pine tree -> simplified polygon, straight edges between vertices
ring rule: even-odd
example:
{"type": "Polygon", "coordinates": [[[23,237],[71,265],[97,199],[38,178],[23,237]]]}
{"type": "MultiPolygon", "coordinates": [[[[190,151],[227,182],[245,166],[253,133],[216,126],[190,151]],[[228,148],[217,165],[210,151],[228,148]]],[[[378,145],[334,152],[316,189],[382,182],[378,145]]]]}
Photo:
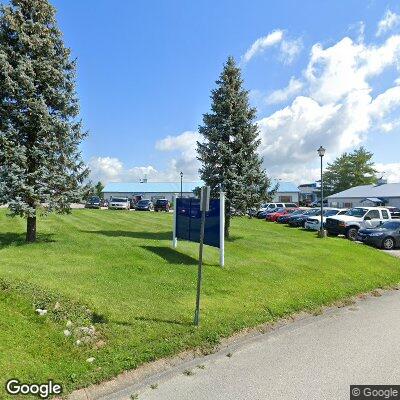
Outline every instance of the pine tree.
{"type": "Polygon", "coordinates": [[[372,160],[373,154],[367,151],[363,146],[358,149],[356,149],[351,153],[344,153],[338,157],[331,163],[329,163],[323,175],[324,181],[324,185],[326,196],[343,191],[355,186],[375,184],[377,180],[376,175],[377,172],[374,167],[374,163],[372,160]]]}
{"type": "Polygon", "coordinates": [[[27,228],[26,241],[31,242],[36,241],[36,218],[39,212],[46,213],[52,211],[69,212],[70,202],[79,200],[81,195],[81,184],[87,175],[87,171],[81,159],[79,145],[85,136],[78,118],[79,109],[75,91],[75,61],[70,61],[70,50],[65,47],[55,19],[55,9],[45,0],[12,0],[10,6],[2,6],[0,10],[0,203],[8,203],[12,216],[18,215],[27,219],[27,228]]]}
{"type": "Polygon", "coordinates": [[[249,106],[248,93],[243,87],[240,70],[232,57],[229,57],[218,80],[216,89],[212,90],[211,98],[212,102],[211,112],[203,115],[203,125],[198,128],[205,141],[197,143],[198,158],[202,164],[199,172],[202,180],[211,187],[212,195],[217,195],[220,189],[226,191],[225,228],[225,236],[229,238],[231,207],[240,213],[245,213],[248,209],[258,206],[268,195],[268,189],[270,182],[262,168],[262,160],[257,152],[260,142],[258,128],[254,122],[256,115],[256,109],[249,106]]]}

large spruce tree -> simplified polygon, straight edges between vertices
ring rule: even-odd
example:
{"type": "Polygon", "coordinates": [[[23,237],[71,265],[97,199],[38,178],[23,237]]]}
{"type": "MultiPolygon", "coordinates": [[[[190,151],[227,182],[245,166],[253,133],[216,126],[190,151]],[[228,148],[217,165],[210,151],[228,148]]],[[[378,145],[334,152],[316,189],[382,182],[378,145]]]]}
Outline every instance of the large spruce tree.
{"type": "Polygon", "coordinates": [[[87,171],[80,157],[79,145],[84,136],[78,116],[78,103],[75,91],[75,61],[70,60],[70,50],[64,46],[61,33],[57,26],[54,9],[47,0],[12,0],[10,6],[2,6],[0,10],[0,203],[8,203],[11,214],[27,218],[27,228],[26,241],[31,242],[36,241],[36,218],[39,211],[47,212],[51,211],[68,212],[70,203],[80,198],[80,185],[87,175],[87,171]]]}
{"type": "Polygon", "coordinates": [[[324,183],[324,188],[326,196],[346,190],[352,187],[363,185],[375,184],[377,180],[376,175],[377,172],[374,167],[373,154],[365,149],[364,147],[361,147],[350,153],[344,153],[338,157],[331,163],[329,163],[323,175],[324,183]]]}
{"type": "Polygon", "coordinates": [[[199,131],[205,140],[197,143],[198,157],[202,164],[199,172],[202,180],[211,187],[212,192],[215,196],[222,188],[226,193],[226,217],[225,236],[229,237],[230,218],[232,208],[239,212],[244,213],[250,208],[258,206],[268,195],[268,189],[270,181],[262,167],[262,160],[257,152],[260,141],[258,137],[258,127],[255,123],[256,109],[249,106],[248,93],[243,87],[240,70],[232,57],[229,57],[219,78],[216,82],[217,86],[211,93],[211,112],[203,115],[203,125],[199,127],[199,131]]]}

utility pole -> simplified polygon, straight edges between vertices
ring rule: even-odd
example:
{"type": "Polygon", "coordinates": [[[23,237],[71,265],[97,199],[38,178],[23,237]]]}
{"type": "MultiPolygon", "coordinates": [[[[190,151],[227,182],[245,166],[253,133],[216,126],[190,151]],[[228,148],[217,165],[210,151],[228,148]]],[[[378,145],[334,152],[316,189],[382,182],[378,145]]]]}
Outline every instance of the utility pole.
{"type": "Polygon", "coordinates": [[[323,158],[325,154],[326,149],[321,146],[320,147],[317,151],[321,161],[320,164],[321,182],[321,209],[320,224],[319,237],[323,238],[326,237],[326,233],[324,229],[323,222],[323,202],[324,198],[323,189],[323,158]]]}

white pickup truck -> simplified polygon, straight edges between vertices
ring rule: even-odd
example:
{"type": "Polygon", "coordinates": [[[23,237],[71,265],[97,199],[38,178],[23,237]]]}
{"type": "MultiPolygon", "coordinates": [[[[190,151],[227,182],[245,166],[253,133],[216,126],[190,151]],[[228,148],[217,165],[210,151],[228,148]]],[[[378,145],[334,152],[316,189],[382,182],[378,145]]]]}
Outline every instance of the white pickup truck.
{"type": "Polygon", "coordinates": [[[359,228],[375,228],[383,222],[391,219],[391,214],[387,208],[379,207],[356,207],[349,210],[344,214],[326,218],[325,228],[329,235],[336,236],[343,233],[349,240],[356,240],[359,228]]]}

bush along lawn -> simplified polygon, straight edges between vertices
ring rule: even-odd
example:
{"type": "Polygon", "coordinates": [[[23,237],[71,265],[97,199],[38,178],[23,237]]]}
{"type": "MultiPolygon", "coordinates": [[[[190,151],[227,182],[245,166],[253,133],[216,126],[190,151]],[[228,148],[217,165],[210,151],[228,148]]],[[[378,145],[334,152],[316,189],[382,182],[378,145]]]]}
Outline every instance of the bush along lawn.
{"type": "Polygon", "coordinates": [[[306,309],[311,310],[358,293],[398,284],[400,280],[400,260],[373,249],[338,238],[317,239],[315,234],[259,220],[236,217],[232,223],[231,239],[226,243],[226,267],[218,267],[218,249],[205,247],[201,325],[198,329],[192,325],[195,302],[198,246],[194,243],[180,242],[176,251],[170,247],[172,218],[169,214],[98,210],[75,210],[68,216],[53,215],[38,221],[39,242],[27,246],[24,242],[25,220],[7,218],[5,210],[0,210],[0,354],[1,398],[5,381],[13,377],[30,382],[44,382],[51,378],[64,385],[65,392],[112,377],[125,370],[136,368],[141,364],[191,348],[200,348],[208,352],[224,337],[244,328],[251,327],[306,309]]]}

